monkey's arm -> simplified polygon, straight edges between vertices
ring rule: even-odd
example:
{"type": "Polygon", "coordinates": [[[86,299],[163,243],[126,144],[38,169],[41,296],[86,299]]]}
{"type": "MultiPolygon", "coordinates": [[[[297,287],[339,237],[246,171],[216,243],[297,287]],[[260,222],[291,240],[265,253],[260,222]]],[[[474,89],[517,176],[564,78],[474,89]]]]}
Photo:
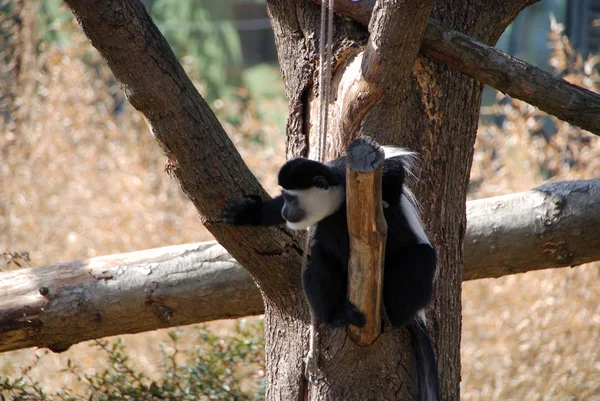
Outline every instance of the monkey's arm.
{"type": "Polygon", "coordinates": [[[276,198],[264,201],[258,196],[249,197],[241,201],[230,201],[222,213],[223,220],[228,223],[234,225],[246,225],[265,226],[282,225],[285,221],[280,213],[285,201],[281,195],[276,198]]]}

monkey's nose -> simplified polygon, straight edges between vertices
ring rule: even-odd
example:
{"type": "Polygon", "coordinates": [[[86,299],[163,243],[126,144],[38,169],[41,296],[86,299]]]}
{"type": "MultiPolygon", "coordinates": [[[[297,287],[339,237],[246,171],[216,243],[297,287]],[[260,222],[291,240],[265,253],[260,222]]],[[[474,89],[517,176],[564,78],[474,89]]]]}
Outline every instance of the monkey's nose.
{"type": "Polygon", "coordinates": [[[287,221],[291,223],[297,223],[304,219],[304,213],[300,210],[296,209],[286,208],[284,206],[281,213],[283,218],[287,221]]]}

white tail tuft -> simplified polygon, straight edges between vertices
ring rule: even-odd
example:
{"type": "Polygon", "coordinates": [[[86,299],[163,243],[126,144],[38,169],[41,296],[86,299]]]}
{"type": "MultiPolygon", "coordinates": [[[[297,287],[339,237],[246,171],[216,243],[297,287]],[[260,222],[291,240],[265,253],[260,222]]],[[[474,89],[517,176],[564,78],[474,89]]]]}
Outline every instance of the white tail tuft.
{"type": "Polygon", "coordinates": [[[418,154],[415,152],[404,148],[387,145],[381,146],[385,153],[385,159],[388,159],[396,157],[402,157],[403,164],[406,172],[408,176],[417,181],[416,177],[413,170],[418,160],[418,154]]]}
{"type": "MultiPolygon", "coordinates": [[[[415,196],[405,183],[403,186],[403,192],[400,201],[400,205],[408,221],[410,227],[420,243],[426,244],[430,244],[423,227],[419,212],[419,204],[415,196]]],[[[418,155],[417,153],[404,148],[386,145],[380,147],[385,151],[385,159],[397,157],[402,157],[402,162],[404,169],[408,176],[416,181],[417,179],[413,171],[414,167],[418,160],[418,155]]]]}
{"type": "Polygon", "coordinates": [[[417,153],[404,148],[387,145],[381,146],[385,153],[385,159],[396,157],[406,157],[415,159],[418,157],[417,153]]]}

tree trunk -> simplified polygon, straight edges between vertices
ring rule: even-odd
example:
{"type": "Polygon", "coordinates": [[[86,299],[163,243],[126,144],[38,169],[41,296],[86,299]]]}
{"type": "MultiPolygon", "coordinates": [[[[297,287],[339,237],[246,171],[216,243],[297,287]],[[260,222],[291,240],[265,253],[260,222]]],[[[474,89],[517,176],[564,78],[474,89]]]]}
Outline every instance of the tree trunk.
{"type": "MultiPolygon", "coordinates": [[[[132,104],[145,114],[183,188],[200,213],[207,228],[249,272],[260,287],[265,303],[265,326],[268,400],[292,400],[415,399],[415,370],[406,331],[387,328],[372,346],[360,347],[347,340],[346,330],[332,330],[319,326],[322,379],[318,385],[309,387],[303,376],[303,358],[307,350],[309,313],[300,285],[299,239],[282,228],[239,228],[226,225],[219,217],[226,202],[243,194],[266,195],[242,161],[204,100],[200,97],[138,0],[66,0],[89,38],[108,63],[132,104]]],[[[506,0],[502,2],[447,0],[376,1],[369,28],[371,35],[350,19],[336,18],[334,77],[330,121],[337,121],[330,133],[330,155],[344,150],[342,144],[361,133],[372,135],[379,143],[396,143],[421,152],[420,183],[415,189],[423,204],[424,218],[439,255],[439,275],[434,310],[430,315],[437,347],[443,399],[459,400],[460,284],[462,280],[462,242],[465,225],[465,197],[476,129],[482,85],[442,65],[420,58],[415,61],[427,19],[431,16],[450,28],[469,35],[487,44],[493,44],[512,19],[532,0],[506,0]]],[[[288,155],[307,154],[314,130],[311,124],[316,108],[316,70],[319,11],[315,4],[302,0],[269,0],[268,5],[272,20],[289,104],[288,155]]]]}
{"type": "MultiPolygon", "coordinates": [[[[439,255],[439,272],[433,313],[429,313],[437,354],[442,397],[446,400],[458,400],[460,376],[460,320],[462,269],[462,244],[466,223],[464,206],[478,118],[482,85],[445,66],[420,57],[412,64],[429,14],[426,2],[376,2],[369,26],[370,37],[353,22],[339,18],[335,21],[335,57],[332,84],[333,101],[330,107],[329,158],[340,155],[350,141],[360,134],[372,135],[380,144],[396,144],[420,152],[421,164],[418,171],[420,182],[414,189],[423,206],[424,220],[439,255]]],[[[267,348],[268,376],[267,399],[272,400],[308,399],[312,400],[411,399],[415,397],[415,372],[410,344],[403,330],[391,330],[388,326],[373,345],[362,348],[347,340],[345,330],[332,331],[319,326],[321,358],[319,362],[325,380],[308,388],[308,395],[292,391],[284,394],[269,391],[277,385],[293,388],[294,382],[283,383],[281,365],[273,362],[288,354],[287,345],[307,340],[306,332],[288,332],[287,342],[277,345],[275,352],[267,348]]],[[[317,6],[303,1],[272,1],[267,3],[274,28],[279,58],[290,106],[287,130],[289,156],[307,155],[316,135],[314,130],[317,106],[316,69],[319,12],[317,6]]],[[[435,1],[431,17],[452,28],[491,46],[521,9],[534,1],[518,0],[495,3],[483,0],[467,2],[457,1],[435,1]]],[[[285,322],[268,318],[265,329],[268,336],[287,329],[285,322]]],[[[286,376],[295,378],[301,374],[297,364],[285,366],[286,376]]]]}
{"type": "Polygon", "coordinates": [[[35,69],[36,35],[36,26],[35,21],[38,6],[36,2],[30,2],[23,0],[14,0],[5,5],[4,1],[1,7],[4,7],[1,23],[0,39],[2,43],[0,47],[0,64],[2,68],[0,72],[0,118],[4,118],[9,132],[13,124],[17,125],[24,121],[28,112],[28,103],[19,99],[29,99],[35,88],[35,82],[34,73],[35,69]]]}

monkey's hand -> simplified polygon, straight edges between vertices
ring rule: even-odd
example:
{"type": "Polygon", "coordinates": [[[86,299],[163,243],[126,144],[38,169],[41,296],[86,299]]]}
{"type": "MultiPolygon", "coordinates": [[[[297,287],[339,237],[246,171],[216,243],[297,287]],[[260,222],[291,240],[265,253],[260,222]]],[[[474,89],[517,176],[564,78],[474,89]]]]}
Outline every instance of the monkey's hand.
{"type": "Polygon", "coordinates": [[[346,299],[343,311],[330,322],[331,326],[336,327],[341,327],[349,325],[353,325],[360,328],[364,327],[366,323],[366,318],[364,314],[354,305],[350,301],[346,299]]]}
{"type": "Polygon", "coordinates": [[[226,223],[239,226],[248,225],[260,225],[260,219],[263,200],[258,196],[249,196],[241,201],[230,201],[227,205],[222,214],[222,218],[226,223]]]}

